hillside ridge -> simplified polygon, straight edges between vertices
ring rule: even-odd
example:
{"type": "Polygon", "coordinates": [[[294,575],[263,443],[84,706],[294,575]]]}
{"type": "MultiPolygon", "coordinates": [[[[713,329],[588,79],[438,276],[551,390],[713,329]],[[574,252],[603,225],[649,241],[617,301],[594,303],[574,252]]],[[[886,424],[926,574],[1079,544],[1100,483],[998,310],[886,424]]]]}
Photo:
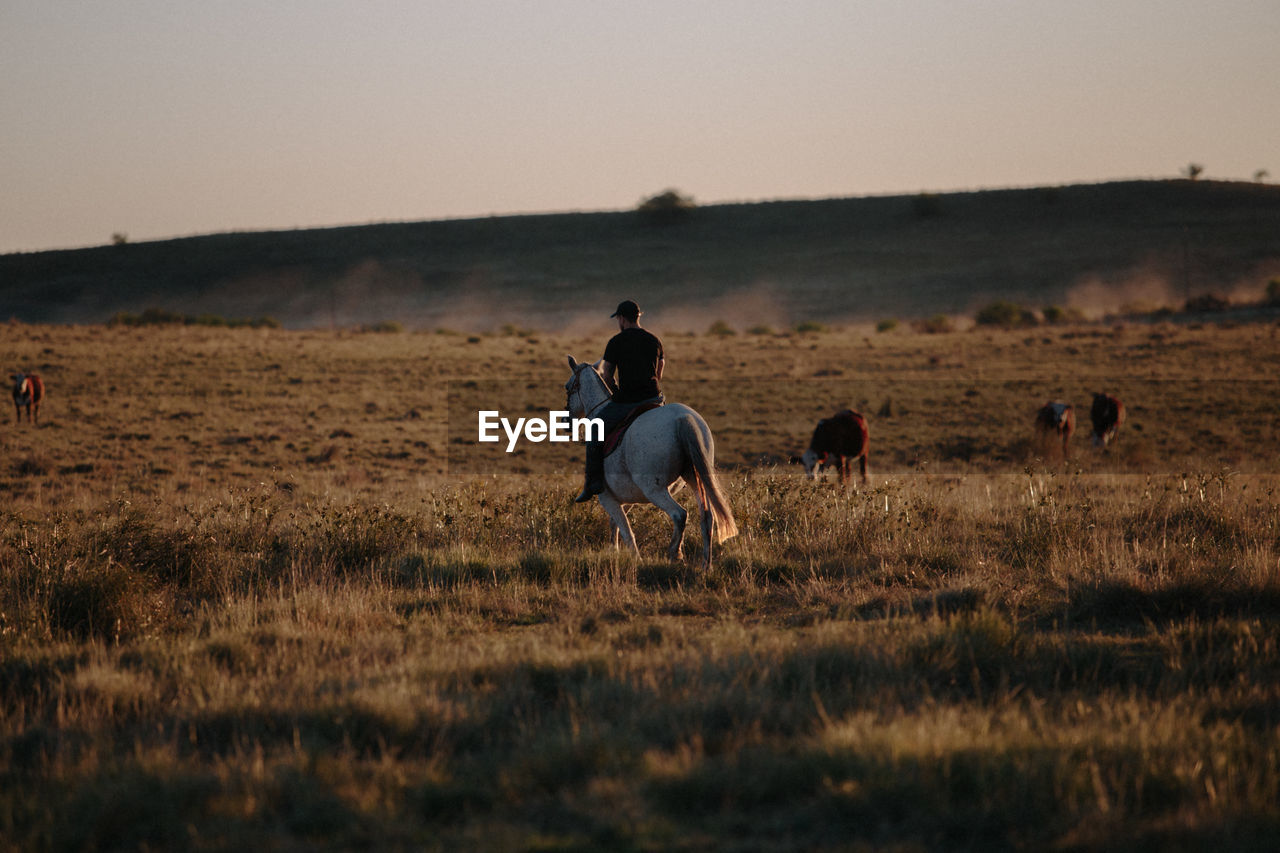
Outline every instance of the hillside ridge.
{"type": "Polygon", "coordinates": [[[81,249],[0,255],[0,316],[26,322],[89,323],[148,308],[229,317],[270,316],[293,328],[397,321],[407,328],[491,329],[506,323],[555,331],[598,321],[598,314],[626,296],[639,300],[653,323],[699,330],[718,318],[731,324],[869,321],[965,313],[999,298],[1037,307],[1067,304],[1095,314],[1127,304],[1179,304],[1195,294],[1254,297],[1280,269],[1280,187],[1257,183],[1174,180],[1118,182],[1018,189],[705,205],[671,226],[648,225],[635,211],[533,214],[276,231],[234,232],[81,249]]]}

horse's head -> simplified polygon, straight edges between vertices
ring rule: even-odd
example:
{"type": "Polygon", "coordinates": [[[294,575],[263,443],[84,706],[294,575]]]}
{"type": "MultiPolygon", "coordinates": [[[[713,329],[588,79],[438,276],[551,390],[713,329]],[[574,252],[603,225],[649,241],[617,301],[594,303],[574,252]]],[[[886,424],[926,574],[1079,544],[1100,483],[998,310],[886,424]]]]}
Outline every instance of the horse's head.
{"type": "Polygon", "coordinates": [[[594,402],[593,397],[598,395],[596,386],[608,397],[608,392],[598,371],[598,363],[579,362],[569,354],[568,362],[572,375],[565,384],[566,396],[566,409],[574,416],[582,416],[594,402]],[[587,386],[584,390],[584,382],[587,386]]]}
{"type": "Polygon", "coordinates": [[[804,452],[800,458],[800,462],[804,467],[806,477],[811,480],[815,479],[820,470],[825,458],[825,454],[819,454],[811,447],[804,452]]]}

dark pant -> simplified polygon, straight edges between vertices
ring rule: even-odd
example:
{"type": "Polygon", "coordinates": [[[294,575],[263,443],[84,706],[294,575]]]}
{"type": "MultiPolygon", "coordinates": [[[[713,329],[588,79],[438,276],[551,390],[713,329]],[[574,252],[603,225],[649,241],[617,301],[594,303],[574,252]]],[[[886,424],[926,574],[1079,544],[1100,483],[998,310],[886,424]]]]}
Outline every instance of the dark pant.
{"type": "MultiPolygon", "coordinates": [[[[651,403],[664,404],[663,394],[649,399],[632,402],[620,402],[612,400],[593,416],[602,420],[604,425],[603,434],[606,438],[636,407],[651,403]]],[[[604,441],[586,441],[586,490],[597,494],[604,489],[604,441]]]]}

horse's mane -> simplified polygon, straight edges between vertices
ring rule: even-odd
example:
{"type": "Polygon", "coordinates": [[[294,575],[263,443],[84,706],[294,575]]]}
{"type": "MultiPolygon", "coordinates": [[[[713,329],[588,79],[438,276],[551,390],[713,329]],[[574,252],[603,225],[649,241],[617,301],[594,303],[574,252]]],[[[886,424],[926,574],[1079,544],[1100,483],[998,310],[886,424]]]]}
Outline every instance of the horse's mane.
{"type": "Polygon", "coordinates": [[[589,368],[600,382],[604,382],[599,366],[602,360],[593,363],[585,362],[579,362],[578,369],[589,368]]]}

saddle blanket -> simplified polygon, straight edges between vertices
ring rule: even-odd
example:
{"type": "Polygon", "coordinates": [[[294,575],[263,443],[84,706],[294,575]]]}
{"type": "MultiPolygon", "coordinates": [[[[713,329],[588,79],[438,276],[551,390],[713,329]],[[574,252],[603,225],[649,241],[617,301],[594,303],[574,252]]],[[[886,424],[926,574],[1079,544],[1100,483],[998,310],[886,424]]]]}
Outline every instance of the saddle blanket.
{"type": "Polygon", "coordinates": [[[604,444],[604,457],[610,455],[620,444],[624,434],[633,421],[641,415],[651,410],[663,406],[662,402],[649,402],[635,406],[623,420],[606,436],[604,444]]]}

